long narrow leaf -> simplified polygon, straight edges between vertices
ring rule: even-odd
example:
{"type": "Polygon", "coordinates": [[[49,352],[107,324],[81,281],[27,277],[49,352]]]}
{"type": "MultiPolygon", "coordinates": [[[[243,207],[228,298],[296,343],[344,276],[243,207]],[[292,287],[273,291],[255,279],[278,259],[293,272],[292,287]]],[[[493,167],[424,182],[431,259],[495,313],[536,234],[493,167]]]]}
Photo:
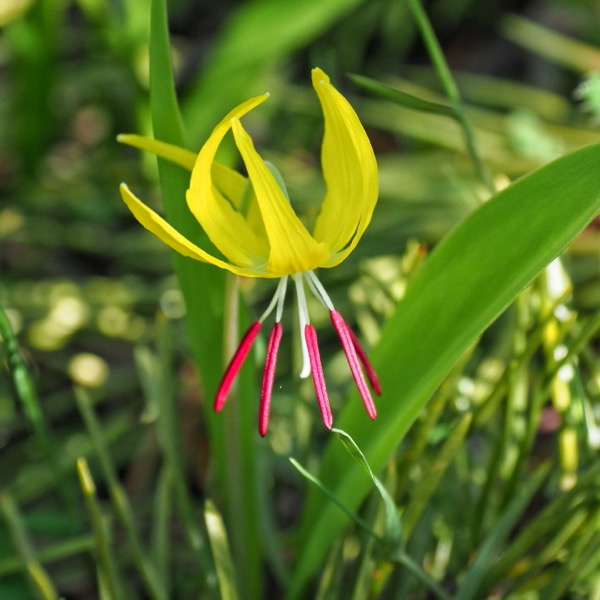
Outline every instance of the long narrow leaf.
{"type": "Polygon", "coordinates": [[[460,585],[459,591],[455,596],[455,600],[470,600],[477,597],[478,588],[499,549],[501,544],[506,540],[518,520],[522,515],[534,495],[546,479],[550,468],[550,464],[545,464],[534,473],[513,499],[503,514],[498,520],[496,525],[478,551],[465,576],[460,585]]]}
{"type": "Polygon", "coordinates": [[[201,140],[209,133],[210,129],[223,115],[223,105],[226,101],[232,106],[258,93],[264,92],[265,78],[270,68],[279,63],[289,53],[318,36],[338,19],[365,0],[288,0],[284,2],[277,0],[264,0],[260,2],[242,2],[228,20],[218,40],[207,59],[203,70],[184,106],[184,115],[194,140],[201,140]]]}
{"type": "MultiPolygon", "coordinates": [[[[381,341],[374,354],[374,362],[379,371],[384,393],[378,406],[379,416],[375,422],[366,422],[356,403],[348,402],[339,426],[350,432],[365,454],[374,472],[380,470],[434,391],[460,357],[483,331],[513,300],[516,296],[600,211],[600,186],[597,175],[600,164],[600,145],[591,145],[565,156],[519,180],[498,194],[463,222],[438,246],[413,279],[404,298],[382,332],[381,341]]],[[[322,507],[313,491],[304,514],[303,541],[289,596],[297,597],[346,520],[332,506],[322,507]]],[[[357,469],[348,469],[339,447],[329,442],[319,478],[349,507],[357,507],[369,488],[357,469]]]]}
{"type": "MultiPolygon", "coordinates": [[[[225,300],[225,272],[174,253],[174,262],[179,284],[185,300],[187,333],[201,379],[212,448],[214,452],[216,477],[219,487],[230,500],[226,520],[231,525],[233,553],[236,559],[240,584],[249,596],[259,596],[262,576],[259,553],[252,550],[260,546],[257,513],[255,446],[252,428],[244,426],[235,432],[228,432],[228,420],[221,415],[215,417],[212,411],[212,398],[218,385],[223,366],[223,324],[225,300]],[[227,433],[235,437],[236,453],[228,442],[227,433]],[[230,476],[235,470],[239,475],[232,486],[230,476]]],[[[152,0],[150,42],[150,88],[154,133],[156,138],[180,146],[184,146],[184,138],[180,121],[172,70],[165,0],[152,0]]],[[[211,248],[210,242],[187,208],[185,195],[189,182],[189,174],[179,167],[159,159],[159,174],[167,218],[176,229],[205,248],[211,248]]],[[[240,375],[238,389],[239,422],[247,423],[254,420],[251,383],[247,372],[240,375]]],[[[228,109],[220,105],[220,113],[207,127],[213,127],[228,109]]],[[[204,117],[212,119],[213,115],[203,110],[204,117]]]]}
{"type": "Polygon", "coordinates": [[[222,600],[237,600],[239,596],[237,588],[234,564],[231,555],[226,531],[223,520],[215,505],[212,501],[208,500],[205,503],[204,515],[209,539],[215,563],[220,592],[222,600]]]}
{"type": "Polygon", "coordinates": [[[379,493],[384,504],[386,517],[385,522],[385,531],[384,538],[387,544],[391,547],[392,555],[402,550],[402,530],[400,520],[396,506],[392,497],[380,480],[376,477],[363,453],[349,434],[343,430],[334,428],[332,430],[338,437],[344,446],[357,463],[361,466],[371,479],[374,485],[379,493]]]}

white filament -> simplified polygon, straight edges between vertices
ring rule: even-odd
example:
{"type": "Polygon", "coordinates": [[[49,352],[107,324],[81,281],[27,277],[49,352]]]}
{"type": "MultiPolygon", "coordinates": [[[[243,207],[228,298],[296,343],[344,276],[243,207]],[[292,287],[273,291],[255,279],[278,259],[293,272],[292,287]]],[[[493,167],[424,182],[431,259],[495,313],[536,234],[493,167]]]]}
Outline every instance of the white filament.
{"type": "Polygon", "coordinates": [[[302,369],[300,373],[300,378],[307,378],[311,373],[310,361],[305,334],[305,326],[310,323],[303,283],[303,273],[292,274],[294,280],[297,292],[299,320],[301,340],[303,360],[302,369]]]}
{"type": "Polygon", "coordinates": [[[306,274],[307,281],[314,295],[325,304],[325,305],[330,311],[334,310],[334,306],[329,296],[313,271],[307,271],[306,274]]]}
{"type": "Polygon", "coordinates": [[[281,321],[284,304],[285,296],[287,288],[288,276],[286,276],[280,280],[276,294],[279,294],[278,298],[276,314],[276,323],[281,321]]]}
{"type": "Polygon", "coordinates": [[[284,276],[279,282],[274,295],[268,307],[259,319],[261,323],[268,317],[277,305],[276,322],[280,322],[283,308],[283,303],[286,293],[288,276],[284,276]]]}

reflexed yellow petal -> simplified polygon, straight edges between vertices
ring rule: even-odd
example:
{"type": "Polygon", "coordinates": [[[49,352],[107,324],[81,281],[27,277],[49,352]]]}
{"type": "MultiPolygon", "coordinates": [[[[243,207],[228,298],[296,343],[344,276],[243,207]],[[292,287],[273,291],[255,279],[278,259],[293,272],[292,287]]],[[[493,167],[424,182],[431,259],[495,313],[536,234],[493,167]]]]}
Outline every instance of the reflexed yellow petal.
{"type": "Polygon", "coordinates": [[[231,111],[215,128],[198,154],[192,173],[190,184],[186,197],[189,208],[215,246],[231,261],[242,266],[248,266],[266,263],[269,253],[268,239],[260,236],[247,223],[243,214],[235,210],[236,201],[230,196],[231,204],[223,194],[239,194],[242,189],[240,179],[228,178],[227,185],[223,185],[223,175],[226,171],[221,171],[214,177],[214,156],[223,138],[231,127],[231,119],[240,117],[269,98],[267,93],[244,102],[231,111]]]}
{"type": "MultiPolygon", "coordinates": [[[[148,152],[179,165],[192,172],[198,155],[184,148],[135,134],[118,134],[117,141],[148,152]]],[[[211,170],[213,181],[222,194],[226,197],[237,207],[247,184],[247,179],[237,171],[217,162],[213,162],[211,170]]]]}
{"type": "Polygon", "coordinates": [[[171,226],[168,222],[138,199],[130,190],[126,184],[121,184],[120,189],[121,195],[125,203],[139,222],[149,231],[155,235],[163,242],[182,255],[204,262],[210,263],[238,275],[253,277],[261,277],[266,276],[258,269],[242,268],[228,263],[207,253],[187,239],[171,226]]]}
{"type": "Polygon", "coordinates": [[[117,141],[154,154],[160,157],[175,163],[191,171],[195,163],[196,158],[196,154],[184,148],[135,134],[118,134],[117,141]]]}
{"type": "Polygon", "coordinates": [[[220,193],[232,204],[235,209],[243,215],[248,226],[258,238],[263,240],[265,245],[264,253],[268,253],[268,244],[260,210],[257,204],[255,195],[252,187],[247,178],[236,171],[220,163],[213,162],[211,172],[214,184],[220,193]]]}
{"type": "Polygon", "coordinates": [[[243,128],[238,119],[232,119],[232,129],[236,143],[243,159],[256,196],[256,200],[261,212],[264,225],[271,249],[267,268],[267,272],[285,275],[310,270],[318,267],[330,258],[330,251],[326,244],[315,242],[293,210],[270,170],[256,151],[250,137],[243,128]]]}
{"type": "Polygon", "coordinates": [[[224,196],[231,202],[236,209],[238,208],[248,185],[248,179],[236,171],[218,162],[212,162],[211,172],[213,183],[221,193],[224,196]]]}
{"type": "Polygon", "coordinates": [[[313,85],[320,101],[325,119],[325,131],[323,140],[321,161],[327,190],[313,233],[314,238],[329,245],[334,255],[324,266],[329,267],[339,264],[355,247],[370,221],[378,196],[378,178],[375,158],[370,142],[355,112],[349,103],[331,84],[328,77],[322,70],[315,68],[312,72],[313,85]]]}

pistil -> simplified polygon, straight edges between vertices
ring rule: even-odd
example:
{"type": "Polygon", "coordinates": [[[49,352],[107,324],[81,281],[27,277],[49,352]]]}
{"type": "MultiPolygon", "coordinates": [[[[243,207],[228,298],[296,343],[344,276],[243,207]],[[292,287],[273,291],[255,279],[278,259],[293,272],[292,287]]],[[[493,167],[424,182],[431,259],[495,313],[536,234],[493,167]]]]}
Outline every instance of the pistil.
{"type": "Polygon", "coordinates": [[[304,379],[310,375],[312,365],[310,360],[306,337],[306,327],[310,322],[303,282],[304,280],[303,273],[297,273],[292,276],[294,280],[297,294],[299,322],[301,338],[303,361],[300,377],[304,379]]]}

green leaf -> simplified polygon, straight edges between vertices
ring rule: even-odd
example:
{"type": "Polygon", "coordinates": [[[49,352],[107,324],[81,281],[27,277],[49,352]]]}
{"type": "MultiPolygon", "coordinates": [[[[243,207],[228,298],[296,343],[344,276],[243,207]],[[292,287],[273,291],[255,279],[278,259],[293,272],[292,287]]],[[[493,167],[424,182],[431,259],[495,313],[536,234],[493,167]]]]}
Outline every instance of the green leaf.
{"type": "Polygon", "coordinates": [[[550,464],[543,464],[525,483],[498,520],[497,523],[479,549],[474,559],[471,563],[460,585],[458,592],[454,597],[455,600],[468,600],[479,597],[478,588],[486,573],[495,561],[502,543],[506,540],[532,499],[534,495],[546,480],[550,469],[550,464]]]}
{"type": "Polygon", "coordinates": [[[501,20],[500,29],[505,36],[512,41],[538,54],[551,61],[583,73],[593,72],[597,70],[600,57],[600,49],[564,35],[516,14],[510,14],[501,20]]]}
{"type": "MultiPolygon", "coordinates": [[[[186,330],[202,384],[206,410],[205,417],[209,426],[217,486],[229,500],[226,517],[231,526],[233,552],[237,563],[240,586],[251,597],[259,597],[262,575],[260,567],[260,553],[253,551],[259,544],[256,485],[255,432],[245,425],[238,428],[237,423],[247,423],[255,420],[255,391],[247,369],[240,374],[238,389],[237,408],[239,415],[233,415],[228,406],[222,415],[214,415],[211,400],[214,396],[224,367],[223,325],[225,308],[225,272],[214,267],[173,253],[174,266],[186,306],[186,330]]],[[[152,117],[155,137],[165,142],[185,147],[173,77],[165,0],[153,0],[151,10],[150,45],[150,89],[152,117]]],[[[167,220],[181,233],[210,252],[213,246],[188,209],[185,196],[189,181],[189,173],[175,165],[159,159],[159,175],[167,220]]],[[[218,117],[208,123],[207,128],[213,127],[226,111],[220,104],[218,117]]],[[[207,111],[204,118],[213,118],[207,111]]],[[[232,324],[237,330],[237,321],[232,324]]]]}
{"type": "Polygon", "coordinates": [[[333,428],[332,432],[336,434],[346,449],[354,459],[363,469],[368,474],[379,493],[384,503],[386,516],[384,540],[392,550],[392,555],[396,551],[401,551],[402,547],[402,531],[397,509],[394,501],[385,487],[372,471],[366,458],[356,443],[348,433],[340,429],[333,428]]]}
{"type": "Polygon", "coordinates": [[[199,79],[186,100],[184,112],[188,126],[194,140],[203,140],[228,109],[255,94],[264,92],[265,77],[273,66],[281,63],[285,56],[316,38],[342,16],[365,0],[286,0],[264,0],[260,2],[243,2],[228,20],[221,34],[206,61],[199,79]]]}
{"type": "Polygon", "coordinates": [[[3,514],[17,554],[20,558],[22,570],[28,578],[35,597],[41,600],[59,600],[59,596],[51,579],[39,561],[27,532],[23,518],[17,505],[10,494],[3,492],[0,496],[0,509],[3,514]]]}
{"type": "MultiPolygon", "coordinates": [[[[414,277],[405,296],[384,328],[373,358],[382,383],[383,395],[379,402],[377,420],[369,423],[356,397],[349,402],[340,420],[340,426],[349,432],[362,449],[374,472],[379,472],[428,400],[458,359],[516,296],[600,211],[600,186],[597,173],[600,168],[600,145],[590,145],[563,157],[519,180],[495,196],[453,230],[435,250],[414,277]]],[[[314,573],[327,549],[346,521],[333,506],[323,506],[311,489],[303,521],[299,560],[290,589],[290,597],[298,597],[310,576],[314,573]]],[[[350,508],[357,507],[370,488],[358,468],[349,469],[339,446],[330,442],[325,453],[319,478],[350,508]]]]}
{"type": "Polygon", "coordinates": [[[388,100],[396,104],[412,109],[447,116],[456,120],[458,119],[458,115],[455,109],[450,106],[429,101],[396,89],[388,85],[379,82],[370,78],[359,75],[350,75],[350,77],[355,84],[377,97],[388,100]]]}
{"type": "Polygon", "coordinates": [[[350,518],[355,521],[357,525],[370,535],[376,539],[380,539],[377,535],[365,521],[341,502],[337,498],[329,489],[320,482],[318,478],[313,475],[306,469],[294,458],[290,457],[290,462],[302,476],[310,482],[335,505],[350,518]]]}
{"type": "Polygon", "coordinates": [[[216,568],[220,592],[222,600],[237,600],[239,597],[236,586],[236,581],[234,565],[229,548],[225,526],[222,518],[216,507],[212,501],[208,500],[205,503],[204,516],[209,539],[216,568]]]}
{"type": "Polygon", "coordinates": [[[115,550],[111,543],[109,521],[102,513],[102,510],[98,501],[95,484],[87,462],[85,458],[79,456],[76,466],[81,488],[86,500],[87,507],[95,539],[95,559],[97,567],[98,579],[104,590],[105,597],[111,600],[117,600],[124,597],[124,590],[118,569],[115,563],[115,550]]]}

